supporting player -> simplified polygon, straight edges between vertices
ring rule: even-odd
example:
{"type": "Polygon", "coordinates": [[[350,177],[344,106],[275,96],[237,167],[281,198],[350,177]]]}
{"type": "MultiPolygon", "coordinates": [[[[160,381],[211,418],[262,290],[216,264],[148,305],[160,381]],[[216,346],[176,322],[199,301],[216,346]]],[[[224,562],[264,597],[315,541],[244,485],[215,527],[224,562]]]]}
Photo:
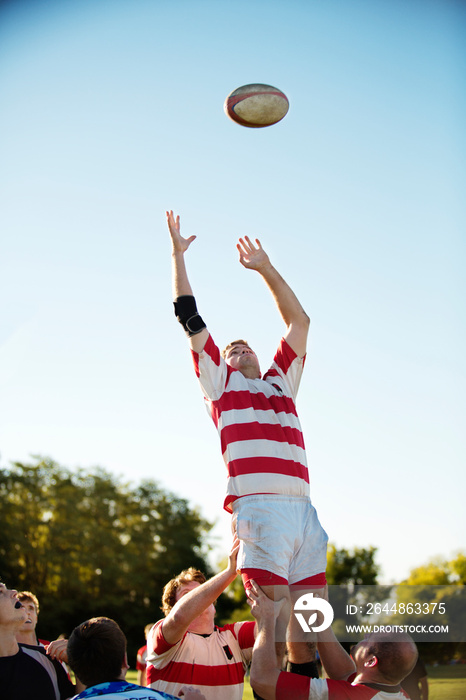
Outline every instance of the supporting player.
{"type": "MultiPolygon", "coordinates": [[[[407,633],[370,633],[352,649],[352,659],[337,640],[330,627],[318,634],[318,647],[323,666],[327,674],[327,679],[309,679],[293,673],[283,673],[276,664],[273,636],[274,628],[273,620],[275,612],[272,603],[253,581],[248,594],[248,602],[258,625],[258,633],[253,652],[250,681],[253,689],[265,700],[371,700],[406,700],[406,694],[402,691],[401,683],[414,667],[418,654],[416,646],[407,633]]],[[[324,588],[323,596],[327,595],[324,588]]]]}
{"type": "Polygon", "coordinates": [[[178,696],[183,685],[195,687],[205,695],[206,700],[242,700],[244,675],[251,660],[255,636],[256,624],[252,621],[240,621],[220,627],[215,624],[215,602],[224,590],[233,582],[237,575],[237,555],[239,547],[239,540],[235,537],[226,568],[207,581],[201,571],[192,567],[183,571],[165,585],[162,600],[162,608],[166,618],[156,623],[148,636],[147,645],[147,681],[151,688],[178,696]]]}
{"type": "MultiPolygon", "coordinates": [[[[172,243],[172,265],[175,314],[188,336],[195,367],[208,409],[219,432],[222,452],[228,471],[228,484],[224,508],[233,514],[233,524],[241,543],[238,563],[246,589],[253,578],[272,600],[287,596],[291,603],[302,593],[302,589],[321,588],[325,583],[327,536],[320,524],[309,494],[309,478],[302,432],[296,410],[295,400],[303,369],[309,325],[309,319],[292,290],[275,268],[258,240],[252,243],[248,237],[240,238],[237,246],[240,262],[245,268],[257,271],[268,286],[286,327],[271,367],[262,378],[257,356],[244,340],[233,341],[221,354],[198,312],[185,265],[185,253],[196,237],[182,238],[180,231],[180,220],[170,211],[166,216],[172,243]]],[[[287,607],[278,622],[276,636],[281,645],[277,653],[283,653],[287,624],[290,619],[288,652],[292,670],[315,677],[314,648],[302,643],[302,631],[287,607]]]]}

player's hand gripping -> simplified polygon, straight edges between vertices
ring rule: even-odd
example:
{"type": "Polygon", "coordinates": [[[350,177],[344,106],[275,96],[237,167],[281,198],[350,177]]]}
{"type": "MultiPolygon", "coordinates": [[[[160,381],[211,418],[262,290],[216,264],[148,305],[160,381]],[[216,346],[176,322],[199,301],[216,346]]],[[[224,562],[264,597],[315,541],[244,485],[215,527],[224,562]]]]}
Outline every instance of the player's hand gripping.
{"type": "Polygon", "coordinates": [[[240,573],[237,569],[237,557],[240,546],[240,541],[235,533],[234,535],[233,542],[229,556],[227,569],[231,574],[231,575],[236,577],[237,573],[240,573]]]}
{"type": "Polygon", "coordinates": [[[187,238],[183,238],[180,233],[180,217],[177,215],[175,219],[172,209],[171,211],[166,211],[167,222],[172,243],[172,249],[173,253],[185,253],[191,243],[195,240],[196,236],[194,235],[187,238]]]}
{"type": "Polygon", "coordinates": [[[256,583],[254,580],[250,580],[251,586],[246,592],[247,598],[247,603],[251,609],[251,613],[261,627],[267,621],[275,620],[279,617],[282,607],[288,604],[287,598],[282,598],[276,601],[271,600],[256,583]]]}
{"type": "Polygon", "coordinates": [[[240,237],[239,242],[236,246],[239,252],[239,262],[246,268],[258,271],[271,264],[268,256],[262,247],[259,240],[255,239],[255,246],[246,235],[244,239],[240,237]]]}
{"type": "Polygon", "coordinates": [[[68,639],[56,639],[47,645],[46,652],[50,657],[58,659],[59,661],[67,663],[68,662],[67,649],[68,639]]]}

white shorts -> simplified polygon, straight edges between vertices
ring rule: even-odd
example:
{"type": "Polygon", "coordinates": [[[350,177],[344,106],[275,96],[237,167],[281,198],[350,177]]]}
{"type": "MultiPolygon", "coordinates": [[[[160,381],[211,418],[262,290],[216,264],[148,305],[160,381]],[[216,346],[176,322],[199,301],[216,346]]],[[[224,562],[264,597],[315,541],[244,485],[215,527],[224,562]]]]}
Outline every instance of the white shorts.
{"type": "Polygon", "coordinates": [[[316,511],[309,498],[270,494],[245,496],[234,501],[232,505],[233,511],[232,526],[241,542],[237,560],[238,569],[251,568],[267,571],[284,578],[290,585],[326,571],[326,554],[328,537],[318,519],[316,511]]]}

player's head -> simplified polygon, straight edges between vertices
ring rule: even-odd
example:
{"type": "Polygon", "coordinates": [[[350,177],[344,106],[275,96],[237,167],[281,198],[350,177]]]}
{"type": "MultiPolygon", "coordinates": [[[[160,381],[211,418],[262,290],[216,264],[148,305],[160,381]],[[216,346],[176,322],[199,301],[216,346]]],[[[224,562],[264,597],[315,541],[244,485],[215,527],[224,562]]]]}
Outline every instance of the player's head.
{"type": "Polygon", "coordinates": [[[68,660],[70,667],[83,684],[88,687],[102,683],[115,681],[124,679],[128,667],[126,659],[126,638],[120,627],[115,621],[105,617],[96,617],[88,620],[74,629],[68,641],[67,648],[68,660]]]}
{"type": "Polygon", "coordinates": [[[16,634],[26,618],[27,614],[25,609],[17,597],[17,591],[14,589],[8,589],[4,583],[0,582],[0,628],[11,630],[16,634]]]}
{"type": "Polygon", "coordinates": [[[368,635],[352,649],[352,656],[355,662],[358,674],[363,674],[381,682],[389,684],[398,684],[410,673],[417,660],[418,654],[416,646],[409,634],[405,633],[373,633],[368,635]]]}
{"type": "Polygon", "coordinates": [[[24,604],[27,602],[33,604],[35,611],[38,616],[39,612],[39,603],[38,599],[35,594],[29,591],[21,591],[17,593],[17,598],[24,604]]]}
{"type": "Polygon", "coordinates": [[[256,354],[245,340],[240,339],[230,342],[222,352],[222,356],[231,367],[240,371],[245,377],[254,379],[261,377],[259,362],[256,354]]]}
{"type": "Polygon", "coordinates": [[[17,597],[27,611],[27,617],[20,632],[27,632],[35,630],[37,623],[39,611],[39,602],[37,597],[31,591],[21,591],[17,593],[17,597]]]}
{"type": "Polygon", "coordinates": [[[170,580],[165,586],[163,590],[162,600],[162,604],[161,608],[166,617],[179,598],[182,590],[189,584],[196,582],[197,584],[201,584],[205,583],[206,579],[205,575],[200,570],[193,567],[187,568],[189,569],[184,570],[176,577],[170,580]]]}

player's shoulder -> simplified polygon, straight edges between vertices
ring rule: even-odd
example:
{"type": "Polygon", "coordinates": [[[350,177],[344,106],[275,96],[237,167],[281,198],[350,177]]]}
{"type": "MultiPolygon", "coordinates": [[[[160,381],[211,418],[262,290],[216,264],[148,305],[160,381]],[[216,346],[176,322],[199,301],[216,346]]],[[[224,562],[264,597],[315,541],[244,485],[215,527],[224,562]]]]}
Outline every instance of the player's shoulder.
{"type": "Polygon", "coordinates": [[[46,655],[46,650],[45,646],[41,645],[42,644],[34,645],[21,642],[17,644],[22,651],[27,653],[32,656],[36,653],[40,655],[46,655]]]}
{"type": "MultiPolygon", "coordinates": [[[[327,679],[325,680],[328,690],[328,700],[388,700],[389,697],[392,700],[400,700],[404,697],[401,692],[389,693],[381,691],[380,687],[352,683],[351,678],[347,680],[337,680],[327,679]]],[[[311,692],[310,699],[314,698],[311,692]]],[[[315,695],[316,699],[321,696],[315,695]]]]}

